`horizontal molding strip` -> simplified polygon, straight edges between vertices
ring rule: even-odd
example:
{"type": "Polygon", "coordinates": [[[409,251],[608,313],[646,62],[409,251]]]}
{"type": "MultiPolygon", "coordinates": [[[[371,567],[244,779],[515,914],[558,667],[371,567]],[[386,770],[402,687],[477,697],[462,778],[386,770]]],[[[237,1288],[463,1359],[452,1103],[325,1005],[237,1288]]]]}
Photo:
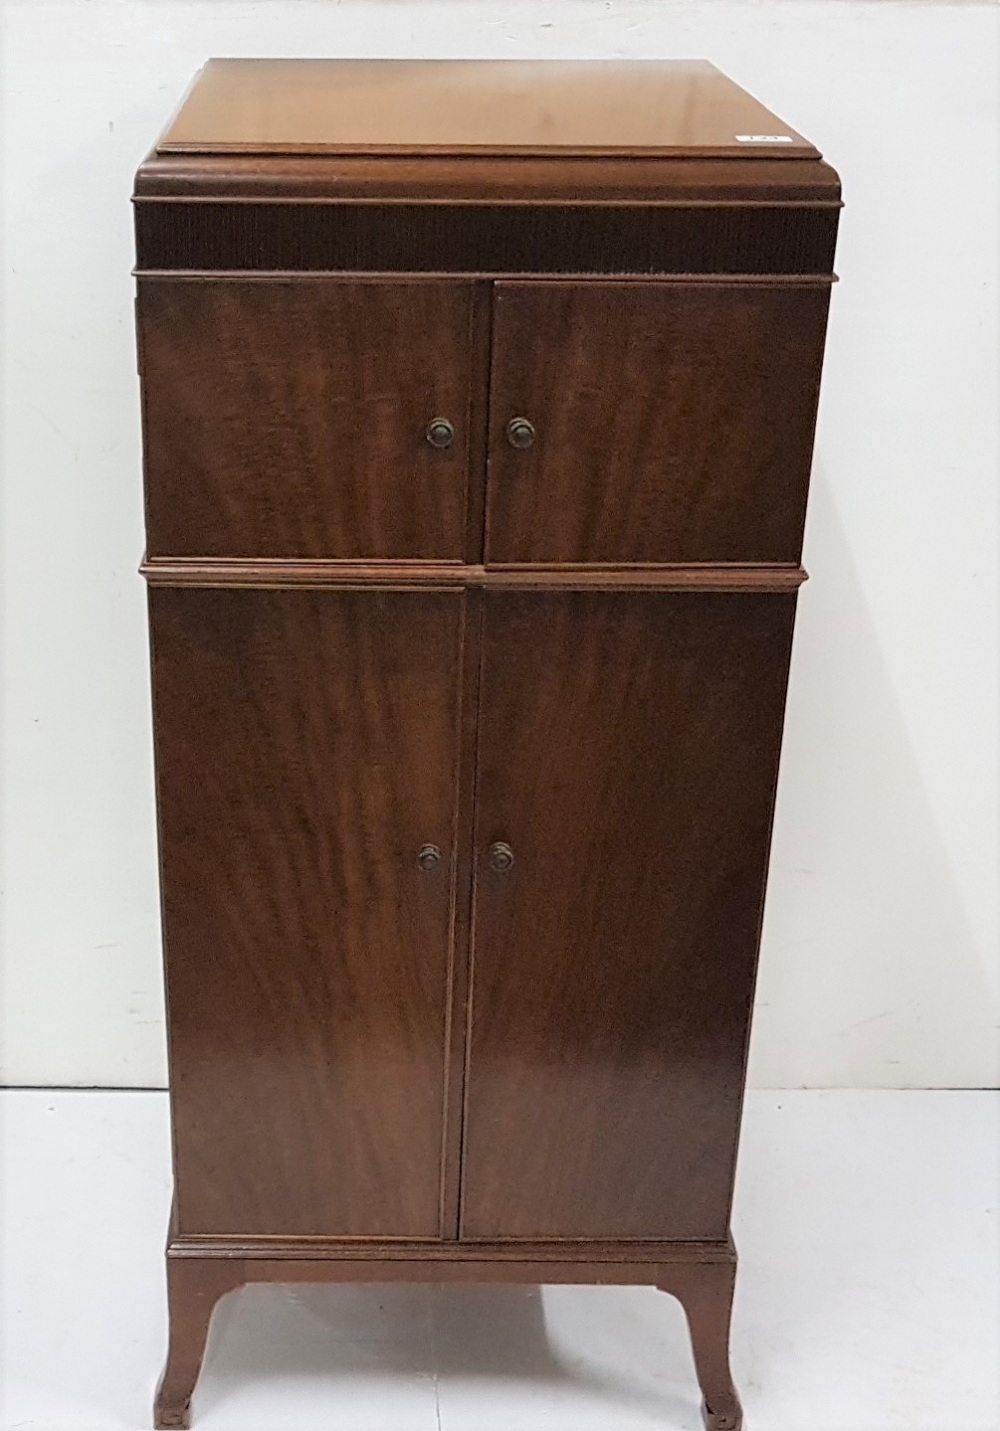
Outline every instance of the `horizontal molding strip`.
{"type": "Polygon", "coordinates": [[[742,565],[736,564],[505,566],[420,562],[378,563],[278,560],[207,560],[154,558],[143,562],[139,572],[151,586],[255,588],[324,588],[344,590],[430,590],[453,591],[471,588],[501,591],[632,591],[787,592],[796,590],[808,577],[800,565],[742,565]]]}
{"type": "Polygon", "coordinates": [[[530,1242],[350,1241],[336,1242],[317,1239],[287,1239],[208,1237],[172,1237],[166,1250],[169,1258],[185,1259],[213,1257],[252,1261],[291,1262],[370,1262],[508,1264],[596,1263],[643,1264],[731,1262],[735,1254],[731,1241],[707,1242],[611,1242],[575,1241],[530,1242]]]}
{"type": "MultiPolygon", "coordinates": [[[[707,199],[679,197],[670,199],[651,197],[634,198],[526,197],[481,198],[464,196],[432,196],[418,200],[423,207],[472,208],[521,207],[584,210],[593,208],[638,209],[655,209],[826,210],[840,211],[845,201],[833,199],[740,199],[722,198],[707,199]]],[[[134,194],[131,201],[135,205],[202,204],[210,205],[229,204],[317,205],[327,207],[348,206],[409,206],[417,201],[410,195],[351,195],[318,196],[294,194],[288,195],[231,194],[184,194],[134,194]]]]}
{"type": "Polygon", "coordinates": [[[540,207],[700,205],[838,207],[841,199],[839,176],[819,158],[744,154],[700,160],[635,153],[624,157],[545,157],[508,154],[502,157],[317,155],[256,156],[152,153],[138,168],[133,196],[137,204],[186,202],[211,204],[220,202],[437,204],[514,206],[534,204],[540,207]]]}
{"type": "Polygon", "coordinates": [[[376,282],[505,281],[571,281],[575,283],[678,283],[736,287],[828,287],[840,281],[836,274],[811,274],[698,273],[665,271],[603,272],[564,272],[554,276],[552,272],[499,270],[438,272],[416,271],[366,270],[244,269],[240,270],[210,269],[191,270],[145,269],[136,267],[132,271],[132,277],[143,281],[198,282],[284,282],[300,280],[333,279],[356,282],[367,281],[376,282]]]}

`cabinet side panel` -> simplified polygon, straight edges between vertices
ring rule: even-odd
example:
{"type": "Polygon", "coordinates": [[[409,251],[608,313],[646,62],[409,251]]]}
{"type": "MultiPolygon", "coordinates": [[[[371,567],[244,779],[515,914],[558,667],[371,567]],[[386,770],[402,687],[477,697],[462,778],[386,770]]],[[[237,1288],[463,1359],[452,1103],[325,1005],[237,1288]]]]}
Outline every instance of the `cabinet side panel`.
{"type": "Polygon", "coordinates": [[[465,1238],[721,1239],[727,1231],[795,600],[790,595],[575,594],[488,597],[481,718],[472,1004],[464,1158],[462,1234],[465,1238]],[[514,853],[511,868],[497,872],[488,856],[494,842],[506,842],[514,853]]]}
{"type": "Polygon", "coordinates": [[[158,794],[179,1234],[435,1238],[439,1233],[446,1016],[452,889],[461,595],[155,589],[150,592],[158,794]],[[437,868],[422,869],[416,856],[425,843],[441,848],[437,868]]]}

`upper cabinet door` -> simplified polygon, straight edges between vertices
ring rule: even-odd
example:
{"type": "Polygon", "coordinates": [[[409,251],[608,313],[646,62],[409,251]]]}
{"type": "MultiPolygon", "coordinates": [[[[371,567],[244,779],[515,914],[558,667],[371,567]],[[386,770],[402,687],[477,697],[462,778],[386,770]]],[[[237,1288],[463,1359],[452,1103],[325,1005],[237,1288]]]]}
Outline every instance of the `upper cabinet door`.
{"type": "Polygon", "coordinates": [[[495,288],[486,561],[496,563],[798,562],[800,553],[828,304],[828,288],[733,282],[525,282],[500,282],[495,288]]]}
{"type": "Polygon", "coordinates": [[[472,286],[456,282],[356,280],[323,277],[276,280],[139,279],[139,317],[144,406],[148,547],[150,556],[379,559],[408,558],[462,559],[465,538],[472,362],[472,286]]]}

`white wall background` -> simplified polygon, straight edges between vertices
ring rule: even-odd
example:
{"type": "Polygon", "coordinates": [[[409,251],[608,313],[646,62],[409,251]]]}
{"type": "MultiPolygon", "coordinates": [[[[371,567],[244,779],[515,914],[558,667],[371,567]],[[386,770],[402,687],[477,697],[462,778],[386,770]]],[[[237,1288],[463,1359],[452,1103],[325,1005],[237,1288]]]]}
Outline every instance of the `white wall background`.
{"type": "Polygon", "coordinates": [[[165,1080],[143,594],[135,569],[142,549],[138,420],[131,319],[130,177],[195,70],[209,54],[709,57],[815,141],[843,174],[847,206],[843,221],[806,552],[812,578],[801,599],[752,1066],[755,1082],[773,1085],[982,1085],[997,1082],[997,709],[998,83],[1000,12],[995,6],[855,0],[702,0],[627,3],[623,0],[272,0],[0,0],[2,60],[2,549],[3,699],[1,1076],[10,1083],[158,1085],[165,1080]]]}

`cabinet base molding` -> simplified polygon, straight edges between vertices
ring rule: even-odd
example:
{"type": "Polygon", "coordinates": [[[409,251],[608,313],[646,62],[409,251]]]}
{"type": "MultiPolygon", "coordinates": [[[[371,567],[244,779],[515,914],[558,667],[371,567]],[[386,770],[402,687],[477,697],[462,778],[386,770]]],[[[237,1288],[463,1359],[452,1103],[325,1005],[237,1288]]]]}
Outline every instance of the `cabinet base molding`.
{"type": "Polygon", "coordinates": [[[741,1431],[742,1413],[729,1370],[729,1333],[737,1259],[731,1238],[721,1242],[649,1242],[619,1243],[579,1242],[493,1243],[248,1241],[171,1238],[166,1254],[169,1326],[168,1359],[155,1397],[155,1428],[188,1428],[191,1423],[191,1400],[200,1371],[213,1310],[223,1296],[253,1282],[486,1282],[535,1284],[652,1285],[680,1300],[688,1321],[703,1400],[703,1418],[707,1431],[741,1431]]]}

